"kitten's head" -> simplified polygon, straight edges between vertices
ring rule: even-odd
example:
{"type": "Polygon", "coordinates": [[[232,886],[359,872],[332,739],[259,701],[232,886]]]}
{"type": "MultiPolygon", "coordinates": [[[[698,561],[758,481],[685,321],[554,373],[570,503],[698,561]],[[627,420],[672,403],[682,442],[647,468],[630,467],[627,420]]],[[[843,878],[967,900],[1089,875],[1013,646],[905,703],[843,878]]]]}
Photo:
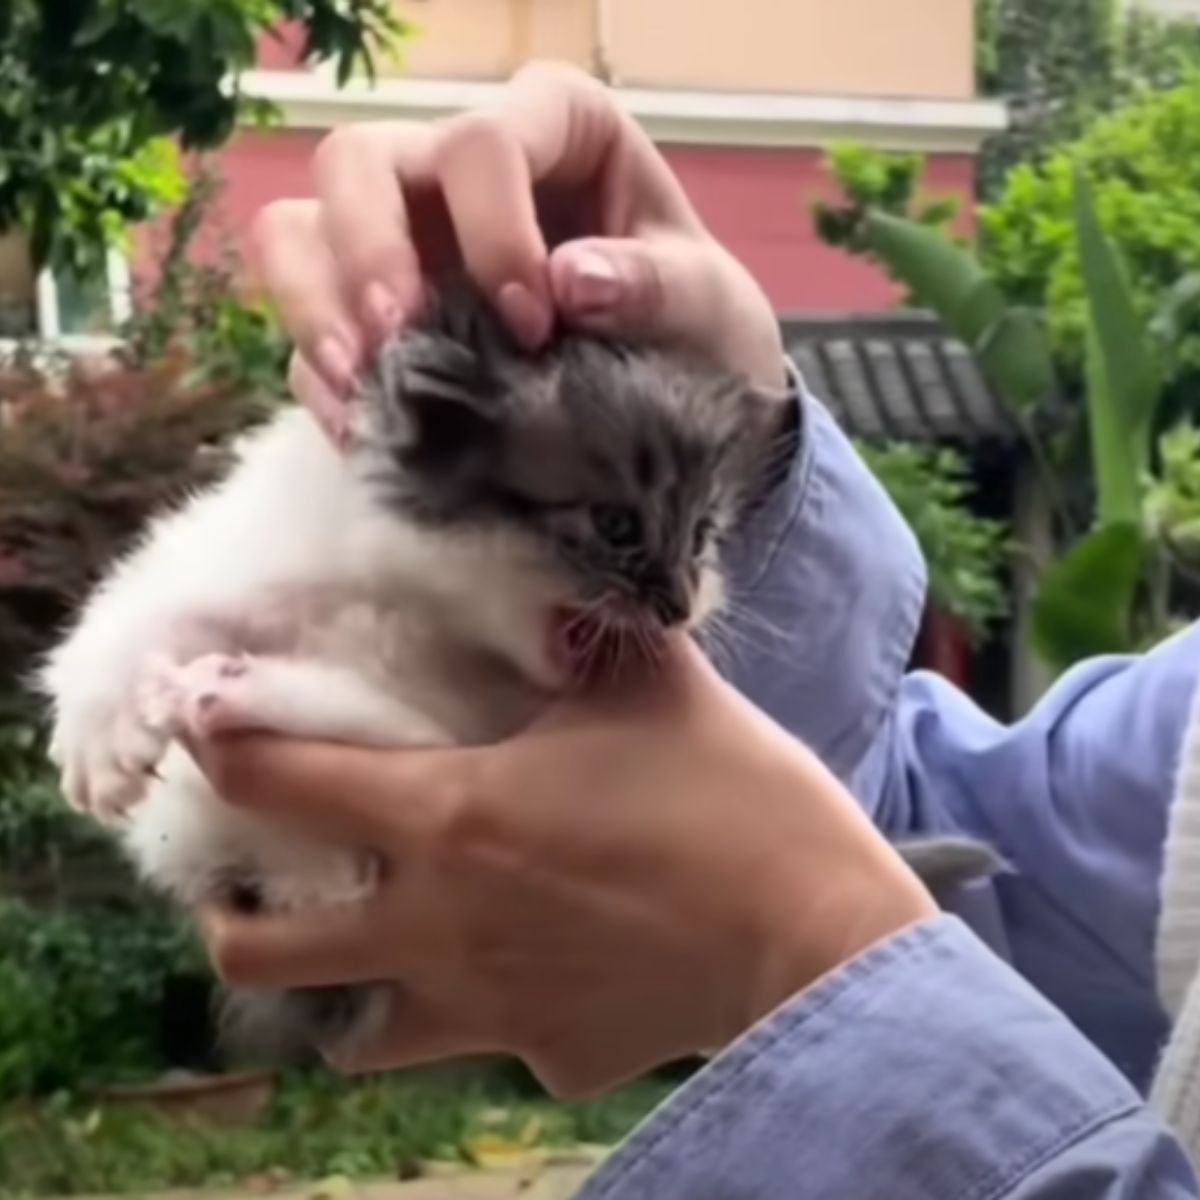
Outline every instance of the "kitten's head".
{"type": "Polygon", "coordinates": [[[694,627],[713,611],[723,597],[721,551],[743,512],[762,493],[791,433],[782,397],[764,393],[685,354],[564,334],[534,358],[522,353],[476,295],[459,290],[443,300],[420,325],[383,348],[364,390],[370,472],[391,504],[420,526],[450,535],[504,539],[543,575],[557,610],[579,616],[577,634],[592,637],[618,627],[646,639],[671,627],[694,627]]]}

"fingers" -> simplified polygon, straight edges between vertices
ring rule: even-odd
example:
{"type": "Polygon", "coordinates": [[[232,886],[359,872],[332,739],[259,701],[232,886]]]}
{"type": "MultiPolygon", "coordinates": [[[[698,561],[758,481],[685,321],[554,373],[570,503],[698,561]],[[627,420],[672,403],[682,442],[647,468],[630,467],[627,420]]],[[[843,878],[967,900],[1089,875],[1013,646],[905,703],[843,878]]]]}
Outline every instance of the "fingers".
{"type": "Polygon", "coordinates": [[[440,136],[437,154],[437,172],[467,272],[497,306],[513,334],[530,349],[536,349],[549,336],[554,316],[545,274],[546,248],[538,223],[530,167],[519,139],[498,117],[483,113],[470,113],[449,121],[440,136]]]}
{"type": "Polygon", "coordinates": [[[609,232],[628,229],[635,219],[696,230],[699,224],[680,184],[643,129],[619,107],[611,90],[580,69],[556,63],[532,63],[512,78],[499,108],[505,125],[522,144],[533,179],[538,183],[580,190],[586,199],[592,192],[608,202],[609,218],[601,222],[609,232]]]}
{"type": "Polygon", "coordinates": [[[348,429],[348,409],[345,399],[337,394],[320,373],[298,352],[294,352],[289,363],[288,384],[292,393],[309,411],[336,446],[344,444],[348,429]]]}
{"type": "Polygon", "coordinates": [[[322,987],[369,982],[388,975],[378,956],[379,931],[371,908],[365,904],[277,915],[243,915],[223,909],[208,909],[200,915],[200,928],[216,971],[226,984],[243,988],[322,987]]]}
{"type": "Polygon", "coordinates": [[[423,842],[442,830],[460,809],[465,791],[459,781],[470,753],[426,750],[386,751],[333,743],[300,741],[259,734],[220,737],[191,743],[190,752],[217,792],[226,802],[287,823],[323,840],[390,851],[402,844],[423,842]]]}
{"type": "Polygon", "coordinates": [[[720,299],[711,256],[705,254],[692,237],[661,237],[650,240],[587,238],[558,247],[551,259],[550,272],[555,299],[567,320],[575,326],[594,333],[695,341],[704,331],[712,332],[712,312],[720,299]]]}
{"type": "MultiPolygon", "coordinates": [[[[516,337],[531,349],[541,344],[552,330],[555,296],[547,274],[547,248],[539,227],[535,188],[548,187],[599,232],[631,235],[652,227],[695,236],[701,227],[678,182],[641,128],[618,108],[610,90],[575,68],[536,64],[516,75],[494,112],[465,114],[435,125],[385,121],[337,129],[323,141],[314,158],[315,202],[289,201],[269,206],[256,224],[255,240],[262,273],[308,369],[304,399],[329,429],[334,405],[351,392],[356,371],[370,346],[410,321],[422,302],[423,270],[456,260],[453,243],[472,278],[493,301],[516,337]],[[317,399],[313,376],[325,384],[326,394],[317,399]]],[[[660,309],[653,299],[654,271],[635,276],[615,312],[589,311],[582,325],[599,328],[636,320],[636,312],[660,309]]],[[[683,255],[660,264],[668,289],[688,286],[683,255]]],[[[617,263],[620,272],[639,272],[639,262],[627,256],[617,263]]]]}
{"type": "Polygon", "coordinates": [[[474,1054],[497,1052],[504,1048],[470,1032],[461,1021],[451,1021],[433,1005],[409,989],[399,986],[393,991],[387,1029],[381,1038],[370,1044],[335,1047],[325,1053],[326,1061],[338,1071],[351,1074],[367,1071],[392,1070],[474,1054]]]}
{"type": "Polygon", "coordinates": [[[432,186],[435,169],[433,153],[436,139],[434,127],[410,122],[379,122],[346,126],[332,132],[321,143],[313,159],[313,175],[321,216],[321,232],[337,263],[341,299],[372,340],[378,341],[396,332],[418,311],[421,301],[421,267],[413,241],[406,194],[432,186]]]}
{"type": "Polygon", "coordinates": [[[783,381],[783,349],[777,322],[763,294],[731,256],[709,238],[661,230],[651,236],[631,238],[582,238],[557,247],[550,259],[550,280],[555,303],[571,326],[592,334],[674,342],[700,348],[725,367],[767,387],[780,388],[783,381]]]}
{"type": "Polygon", "coordinates": [[[341,299],[338,266],[322,234],[320,210],[315,202],[288,200],[266,206],[255,221],[253,239],[257,269],[299,351],[320,374],[333,394],[342,399],[350,394],[363,344],[354,318],[341,299]]]}

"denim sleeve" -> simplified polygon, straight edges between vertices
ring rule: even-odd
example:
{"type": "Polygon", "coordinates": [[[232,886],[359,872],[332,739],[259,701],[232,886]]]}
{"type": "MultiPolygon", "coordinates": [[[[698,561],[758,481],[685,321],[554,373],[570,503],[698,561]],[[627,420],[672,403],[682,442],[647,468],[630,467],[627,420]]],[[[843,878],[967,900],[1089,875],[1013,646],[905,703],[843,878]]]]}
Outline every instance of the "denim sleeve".
{"type": "Polygon", "coordinates": [[[1027,718],[1012,726],[998,724],[949,683],[928,673],[905,674],[924,603],[925,567],[911,532],[823,406],[800,386],[798,391],[803,439],[788,477],[749,531],[734,562],[731,613],[727,674],[744,693],[827,761],[890,838],[951,831],[979,836],[997,845],[1014,868],[1011,874],[956,901],[955,911],[1088,1034],[1138,1086],[1146,1086],[1167,1025],[1156,987],[1154,952],[1166,825],[1180,745],[1200,669],[1200,626],[1144,655],[1093,660],[1067,674],[1027,718]]]}
{"type": "Polygon", "coordinates": [[[733,557],[726,619],[714,632],[715,660],[745,695],[806,743],[844,780],[851,783],[861,772],[896,697],[924,607],[925,565],[911,531],[825,408],[797,382],[802,447],[768,505],[751,523],[733,557]]]}
{"type": "Polygon", "coordinates": [[[894,937],[815,985],[759,1024],[666,1102],[591,1178],[578,1200],[971,1200],[1183,1200],[1200,1195],[1183,1152],[1147,1112],[1130,1084],[1064,1018],[952,916],[941,916],[894,937]]]}
{"type": "Polygon", "coordinates": [[[1095,659],[1067,672],[1026,718],[1010,726],[995,722],[956,689],[935,675],[916,674],[903,681],[895,708],[879,733],[885,754],[877,787],[860,793],[876,821],[891,838],[937,830],[954,830],[983,838],[998,847],[1014,869],[972,900],[977,918],[989,904],[999,947],[1024,976],[1068,1015],[1140,1087],[1146,1087],[1169,1024],[1159,996],[1154,956],[1167,825],[1183,737],[1200,673],[1200,626],[1195,626],[1144,655],[1095,659]]]}

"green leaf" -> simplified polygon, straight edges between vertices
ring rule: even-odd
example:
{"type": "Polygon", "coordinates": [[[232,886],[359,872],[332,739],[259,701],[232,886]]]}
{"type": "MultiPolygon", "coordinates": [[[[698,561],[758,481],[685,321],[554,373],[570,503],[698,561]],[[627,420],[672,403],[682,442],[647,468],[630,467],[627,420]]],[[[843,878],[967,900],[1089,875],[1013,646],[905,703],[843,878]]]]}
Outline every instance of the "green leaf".
{"type": "Polygon", "coordinates": [[[1050,345],[1036,315],[1029,309],[1009,307],[1003,294],[974,257],[938,231],[902,218],[872,211],[866,219],[866,239],[872,250],[911,291],[919,302],[932,308],[951,331],[972,349],[986,378],[1005,403],[1022,412],[1045,400],[1054,390],[1055,378],[1050,345]]]}
{"type": "Polygon", "coordinates": [[[1200,313],[1200,272],[1193,271],[1185,274],[1168,289],[1149,325],[1149,333],[1158,345],[1161,352],[1169,356],[1174,355],[1189,332],[1195,328],[1197,317],[1200,313]]]}
{"type": "Polygon", "coordinates": [[[1055,373],[1050,345],[1038,316],[1029,309],[1011,307],[974,345],[974,352],[982,370],[996,392],[1013,408],[1027,411],[1046,401],[1055,389],[1055,373]]]}
{"type": "Polygon", "coordinates": [[[1052,565],[1043,577],[1033,605],[1033,642],[1036,652],[1051,666],[1062,670],[1083,659],[1100,654],[1123,652],[1132,648],[1131,615],[1142,572],[1145,548],[1137,525],[1126,521],[1099,526],[1075,544],[1065,556],[1052,565]]]}
{"type": "Polygon", "coordinates": [[[1074,176],[1075,229],[1092,333],[1089,350],[1089,382],[1102,376],[1105,383],[1095,397],[1089,394],[1089,411],[1094,424],[1097,419],[1097,402],[1112,407],[1100,420],[1111,421],[1124,444],[1124,452],[1131,457],[1134,476],[1138,479],[1148,462],[1151,424],[1163,389],[1158,362],[1145,329],[1136,312],[1132,292],[1116,251],[1100,225],[1089,184],[1081,169],[1076,165],[1074,176]]]}
{"type": "Polygon", "coordinates": [[[1096,494],[1097,518],[1102,525],[1117,522],[1137,522],[1141,508],[1141,471],[1135,450],[1128,433],[1121,423],[1119,411],[1110,394],[1110,382],[1097,332],[1089,325],[1085,345],[1086,388],[1092,465],[1096,494]]]}
{"type": "Polygon", "coordinates": [[[873,210],[866,220],[866,237],[870,248],[913,293],[919,301],[933,309],[957,336],[973,345],[1004,313],[1004,300],[975,258],[938,232],[909,220],[873,210]]]}

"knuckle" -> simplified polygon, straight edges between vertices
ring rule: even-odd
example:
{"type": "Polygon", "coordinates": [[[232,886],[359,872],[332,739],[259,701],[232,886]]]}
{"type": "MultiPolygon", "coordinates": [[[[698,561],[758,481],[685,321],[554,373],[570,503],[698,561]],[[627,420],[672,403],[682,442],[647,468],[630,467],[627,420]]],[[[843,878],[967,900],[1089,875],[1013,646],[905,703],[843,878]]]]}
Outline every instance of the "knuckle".
{"type": "Polygon", "coordinates": [[[269,203],[259,210],[253,218],[250,229],[250,241],[264,266],[269,266],[275,250],[281,246],[287,247],[295,238],[302,214],[311,206],[311,202],[290,200],[282,200],[269,203]]]}
{"type": "Polygon", "coordinates": [[[509,836],[501,810],[488,799],[490,792],[480,766],[469,767],[465,766],[453,775],[432,781],[428,794],[431,817],[431,832],[435,846],[446,861],[461,861],[475,857],[504,843],[509,836]]]}
{"type": "Polygon", "coordinates": [[[660,321],[667,309],[668,299],[668,287],[661,264],[652,253],[643,253],[631,257],[628,266],[630,318],[651,324],[660,321]]]}
{"type": "Polygon", "coordinates": [[[521,66],[511,77],[512,84],[533,85],[544,88],[581,89],[605,91],[604,85],[581,68],[565,62],[543,59],[533,59],[521,66]]]}
{"type": "Polygon", "coordinates": [[[435,151],[435,159],[440,167],[448,163],[455,164],[461,157],[472,157],[481,152],[488,152],[515,145],[515,137],[509,129],[502,114],[485,110],[472,110],[449,117],[443,122],[435,151]]]}
{"type": "Polygon", "coordinates": [[[312,173],[317,181],[338,176],[365,155],[373,154],[377,140],[369,125],[359,123],[338,126],[325,135],[318,144],[312,155],[312,173]]]}

